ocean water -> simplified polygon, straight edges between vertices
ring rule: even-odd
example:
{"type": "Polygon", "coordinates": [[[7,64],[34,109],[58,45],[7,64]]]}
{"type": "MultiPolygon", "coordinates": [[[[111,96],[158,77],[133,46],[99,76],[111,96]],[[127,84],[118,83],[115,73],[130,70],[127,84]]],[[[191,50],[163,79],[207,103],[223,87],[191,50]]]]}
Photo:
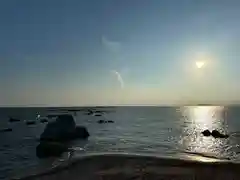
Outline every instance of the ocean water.
{"type": "Polygon", "coordinates": [[[94,116],[86,114],[86,110],[91,108],[37,108],[0,108],[0,129],[9,127],[14,130],[11,132],[0,132],[0,179],[7,179],[21,172],[28,172],[35,168],[43,169],[47,169],[60,162],[67,159],[67,152],[58,158],[39,159],[36,155],[36,147],[39,143],[38,138],[43,131],[46,124],[38,122],[34,125],[26,125],[24,120],[34,120],[38,114],[45,116],[49,114],[68,113],[67,109],[78,109],[82,110],[75,113],[69,113],[75,117],[76,124],[86,126],[90,134],[89,140],[76,140],[71,142],[69,146],[75,149],[73,156],[79,156],[82,154],[93,152],[109,152],[142,153],[179,158],[187,158],[191,157],[195,160],[200,160],[204,157],[210,157],[220,159],[225,159],[238,162],[240,161],[240,119],[240,107],[206,106],[161,107],[99,107],[93,109],[100,109],[106,111],[103,116],[94,116]],[[223,133],[231,135],[226,139],[216,139],[212,137],[204,137],[200,132],[206,129],[212,130],[216,129],[223,133]],[[101,119],[113,120],[115,123],[101,124],[96,122],[101,119]],[[8,122],[9,117],[21,119],[21,122],[8,122]]]}

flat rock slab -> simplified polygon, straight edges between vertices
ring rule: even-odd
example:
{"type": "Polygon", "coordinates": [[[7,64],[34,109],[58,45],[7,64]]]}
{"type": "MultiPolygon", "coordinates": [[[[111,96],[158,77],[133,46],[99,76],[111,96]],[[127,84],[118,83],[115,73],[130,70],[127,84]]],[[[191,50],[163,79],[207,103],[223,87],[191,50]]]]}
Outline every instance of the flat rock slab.
{"type": "Polygon", "coordinates": [[[173,159],[169,158],[164,158],[149,156],[144,156],[124,154],[99,154],[95,155],[91,155],[85,156],[78,158],[66,163],[45,172],[22,178],[22,180],[50,180],[54,179],[63,180],[75,180],[79,179],[84,180],[106,179],[121,180],[145,179],[154,180],[158,179],[165,180],[173,179],[176,180],[191,180],[195,179],[202,180],[210,179],[212,180],[235,179],[240,179],[240,171],[239,173],[240,164],[236,164],[226,161],[201,162],[197,161],[173,159]]]}

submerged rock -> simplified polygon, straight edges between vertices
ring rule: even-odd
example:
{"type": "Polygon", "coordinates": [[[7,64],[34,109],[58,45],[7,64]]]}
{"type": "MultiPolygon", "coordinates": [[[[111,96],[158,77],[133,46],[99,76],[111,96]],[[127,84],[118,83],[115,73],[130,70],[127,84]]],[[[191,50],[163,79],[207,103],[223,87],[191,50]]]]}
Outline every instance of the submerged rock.
{"type": "Polygon", "coordinates": [[[89,134],[86,128],[82,126],[80,126],[76,127],[75,121],[71,115],[59,115],[55,122],[49,122],[46,126],[44,131],[41,135],[40,140],[53,141],[67,141],[78,138],[82,138],[84,139],[88,137],[89,135],[89,134]]]}
{"type": "Polygon", "coordinates": [[[5,129],[0,129],[0,132],[8,132],[12,131],[12,128],[3,128],[5,129]]]}
{"type": "Polygon", "coordinates": [[[209,130],[205,130],[201,133],[205,136],[211,136],[211,132],[209,130]]]}
{"type": "Polygon", "coordinates": [[[10,117],[9,122],[19,122],[21,120],[19,119],[11,118],[10,117]]]}

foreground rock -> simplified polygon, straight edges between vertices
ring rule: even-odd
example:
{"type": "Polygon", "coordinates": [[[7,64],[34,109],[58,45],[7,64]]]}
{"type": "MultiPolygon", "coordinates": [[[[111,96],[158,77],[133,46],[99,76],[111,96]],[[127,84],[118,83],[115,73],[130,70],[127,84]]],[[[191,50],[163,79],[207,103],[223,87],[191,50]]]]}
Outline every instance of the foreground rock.
{"type": "Polygon", "coordinates": [[[79,138],[85,139],[89,137],[89,134],[86,128],[82,126],[76,126],[75,122],[72,116],[70,115],[59,115],[56,120],[47,124],[44,131],[41,135],[40,140],[43,141],[67,141],[79,138]]]}
{"type": "Polygon", "coordinates": [[[56,157],[62,156],[61,155],[62,153],[68,151],[68,146],[64,144],[53,142],[41,142],[36,148],[36,154],[38,158],[56,157]]]}
{"type": "Polygon", "coordinates": [[[240,179],[240,164],[232,162],[223,162],[217,159],[201,158],[206,161],[193,161],[193,159],[189,157],[184,160],[181,158],[162,158],[155,155],[141,155],[130,153],[108,153],[107,152],[103,154],[89,155],[82,156],[84,157],[75,158],[68,163],[65,163],[60,166],[50,168],[45,171],[29,171],[28,176],[19,176],[13,179],[30,180],[78,180],[76,179],[86,180],[132,180],[191,180],[195,179],[200,180],[235,180],[240,179]]]}

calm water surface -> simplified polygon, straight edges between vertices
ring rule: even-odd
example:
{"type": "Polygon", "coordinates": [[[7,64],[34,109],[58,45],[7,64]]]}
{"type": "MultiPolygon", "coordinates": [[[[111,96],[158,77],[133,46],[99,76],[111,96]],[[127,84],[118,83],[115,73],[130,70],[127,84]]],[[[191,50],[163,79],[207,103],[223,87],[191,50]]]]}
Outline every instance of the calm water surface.
{"type": "MultiPolygon", "coordinates": [[[[184,107],[104,107],[100,109],[111,110],[102,117],[88,116],[84,111],[80,111],[75,114],[75,119],[77,124],[86,126],[91,134],[90,138],[86,141],[79,140],[71,142],[70,146],[76,150],[73,156],[78,156],[84,153],[95,152],[120,152],[149,153],[153,155],[168,156],[179,158],[189,158],[202,161],[206,157],[211,157],[221,159],[228,159],[236,162],[240,160],[239,151],[240,153],[240,123],[239,119],[240,115],[240,107],[206,106],[186,106],[184,107]],[[231,134],[228,139],[215,139],[212,137],[203,137],[200,132],[206,129],[212,130],[216,129],[223,133],[231,134]],[[97,121],[102,118],[116,121],[112,124],[98,124],[97,121]]],[[[35,149],[38,144],[37,139],[44,129],[45,124],[37,123],[36,125],[28,126],[22,120],[34,120],[39,113],[42,116],[55,113],[64,112],[66,108],[59,108],[54,112],[47,108],[0,108],[0,128],[10,127],[14,130],[11,132],[0,133],[0,179],[6,179],[16,173],[31,169],[37,168],[46,169],[52,166],[61,159],[66,159],[67,155],[65,152],[61,158],[37,159],[35,149]],[[21,122],[9,123],[7,118],[10,116],[21,119],[21,122]]]]}

